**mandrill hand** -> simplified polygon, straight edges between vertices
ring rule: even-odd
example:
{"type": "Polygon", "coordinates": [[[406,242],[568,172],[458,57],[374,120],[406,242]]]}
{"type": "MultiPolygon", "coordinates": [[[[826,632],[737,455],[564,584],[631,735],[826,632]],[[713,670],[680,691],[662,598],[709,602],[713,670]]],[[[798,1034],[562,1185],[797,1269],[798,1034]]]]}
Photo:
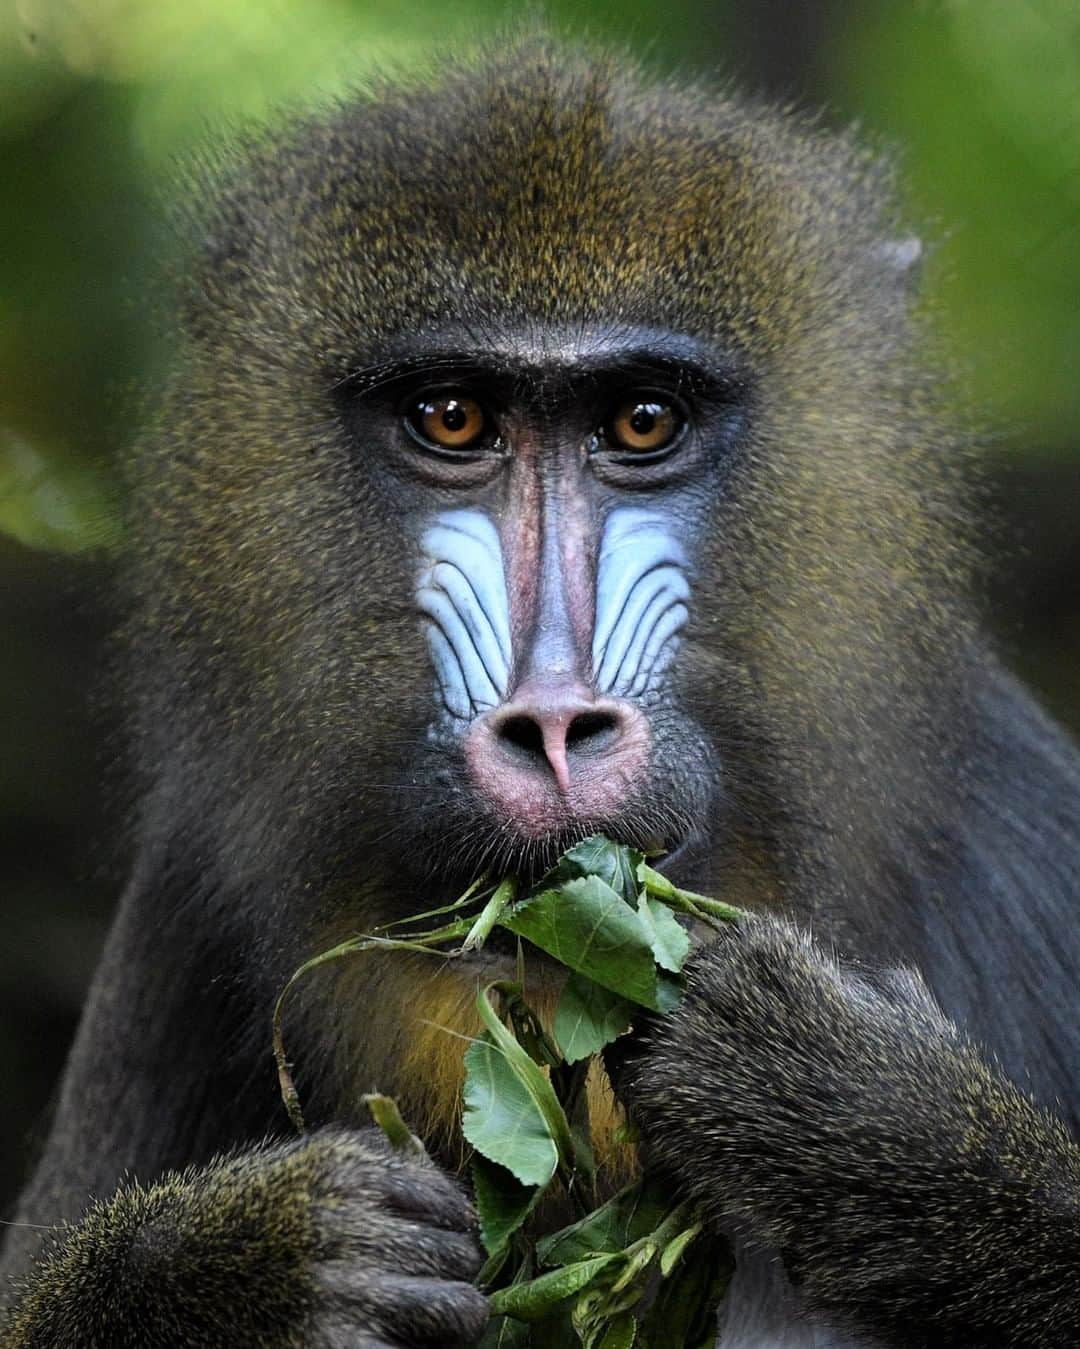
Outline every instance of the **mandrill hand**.
{"type": "Polygon", "coordinates": [[[98,1349],[222,1349],[434,1349],[475,1344],[489,1319],[486,1300],[470,1283],[481,1264],[470,1206],[455,1181],[429,1163],[395,1155],[377,1131],[323,1130],[305,1139],[246,1151],[152,1185],[124,1187],[109,1203],[95,1205],[39,1268],[15,1317],[8,1349],[98,1349]]]}
{"type": "Polygon", "coordinates": [[[1070,1206],[1080,1181],[1080,1155],[1060,1126],[991,1067],[939,1010],[918,975],[900,969],[872,976],[844,968],[797,929],[776,919],[752,917],[726,928],[688,966],[688,994],[674,1014],[651,1021],[619,1075],[619,1088],[643,1134],[649,1164],[669,1173],[709,1220],[779,1254],[811,1311],[886,1345],[1054,1345],[1076,1342],[1061,1321],[1071,1303],[1061,1292],[1080,1283],[1080,1224],[1070,1206]],[[1003,1263],[1028,1272],[1022,1286],[993,1277],[1003,1263]]]}

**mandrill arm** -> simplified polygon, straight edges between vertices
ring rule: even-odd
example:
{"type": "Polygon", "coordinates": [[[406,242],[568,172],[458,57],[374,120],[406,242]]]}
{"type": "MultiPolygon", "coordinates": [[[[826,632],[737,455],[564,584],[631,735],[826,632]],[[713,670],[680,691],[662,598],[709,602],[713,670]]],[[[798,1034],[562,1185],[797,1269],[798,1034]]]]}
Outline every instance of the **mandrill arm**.
{"type": "Polygon", "coordinates": [[[395,1349],[475,1344],[488,1320],[487,1300],[471,1285],[480,1263],[470,1207],[457,1185],[428,1162],[394,1155],[378,1132],[326,1129],[301,1140],[246,1150],[145,1186],[129,1182],[106,1202],[94,1204],[79,1223],[64,1231],[27,1278],[21,1300],[0,1332],[5,1349],[284,1349],[395,1349]]]}
{"type": "Polygon", "coordinates": [[[652,1024],[620,1083],[646,1140],[650,1163],[668,1170],[716,1223],[778,1253],[812,1314],[887,1346],[1026,1346],[1042,1349],[1080,1343],[1080,1151],[1060,1124],[1003,1077],[941,1013],[918,976],[898,969],[876,977],[841,967],[793,927],[755,917],[724,931],[692,964],[687,998],[675,1014],[652,1024]]]}

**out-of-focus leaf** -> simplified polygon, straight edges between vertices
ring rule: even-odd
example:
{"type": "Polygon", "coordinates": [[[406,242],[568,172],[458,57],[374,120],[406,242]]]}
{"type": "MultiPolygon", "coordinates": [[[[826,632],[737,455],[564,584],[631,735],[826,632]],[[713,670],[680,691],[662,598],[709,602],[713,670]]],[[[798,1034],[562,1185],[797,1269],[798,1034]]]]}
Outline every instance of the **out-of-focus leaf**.
{"type": "Polygon", "coordinates": [[[833,95],[871,129],[903,147],[904,191],[916,220],[924,219],[930,242],[921,290],[933,298],[933,313],[960,354],[967,406],[983,408],[990,424],[1008,428],[1011,445],[1061,445],[1074,454],[1080,417],[1080,383],[1077,379],[1076,314],[1080,283],[1080,252],[1075,245],[1080,195],[1080,127],[1076,115],[1076,92],[1080,84],[1080,8],[1057,0],[982,0],[956,3],[867,6],[865,20],[845,26],[833,95]]]}
{"type": "Polygon", "coordinates": [[[0,431],[0,530],[30,547],[69,553],[114,547],[120,539],[119,516],[104,479],[85,465],[69,461],[62,456],[47,457],[19,436],[0,431]]]}

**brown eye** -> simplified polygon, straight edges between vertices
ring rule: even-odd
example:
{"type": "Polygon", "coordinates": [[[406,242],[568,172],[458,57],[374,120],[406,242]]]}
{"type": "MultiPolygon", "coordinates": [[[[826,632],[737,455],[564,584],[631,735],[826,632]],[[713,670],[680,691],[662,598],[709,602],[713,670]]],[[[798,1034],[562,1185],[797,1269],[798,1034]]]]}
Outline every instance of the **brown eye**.
{"type": "Polygon", "coordinates": [[[475,399],[463,394],[446,393],[420,399],[406,414],[407,423],[413,434],[423,441],[442,449],[453,450],[465,450],[475,447],[488,429],[488,420],[483,409],[475,399]]]}
{"type": "Polygon", "coordinates": [[[625,452],[645,455],[667,449],[677,440],[685,424],[685,418],[681,410],[672,402],[653,396],[629,398],[618,405],[604,428],[605,439],[610,447],[625,452]]]}

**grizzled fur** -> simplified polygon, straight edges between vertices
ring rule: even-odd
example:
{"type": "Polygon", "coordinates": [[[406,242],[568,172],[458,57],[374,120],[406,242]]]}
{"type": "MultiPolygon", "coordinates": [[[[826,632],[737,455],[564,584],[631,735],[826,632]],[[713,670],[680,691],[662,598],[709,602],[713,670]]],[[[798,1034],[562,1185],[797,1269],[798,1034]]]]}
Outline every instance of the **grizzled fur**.
{"type": "Polygon", "coordinates": [[[6,1349],[50,1349],[87,1344],[109,1349],[145,1349],[149,1346],[309,1349],[342,1349],[419,1342],[436,1346],[474,1343],[488,1320],[486,1300],[469,1282],[480,1268],[470,1208],[457,1186],[429,1163],[394,1154],[380,1132],[352,1133],[324,1130],[310,1138],[224,1156],[200,1173],[169,1173],[151,1185],[128,1184],[107,1204],[95,1203],[71,1235],[52,1244],[36,1271],[28,1294],[4,1335],[6,1349]]]}
{"type": "Polygon", "coordinates": [[[877,974],[842,967],[791,926],[769,919],[754,919],[722,931],[692,972],[686,999],[672,1016],[650,1026],[622,1083],[649,1146],[649,1157],[717,1223],[738,1232],[749,1246],[777,1251],[811,1314],[880,1343],[914,1349],[1002,1345],[1048,1349],[1080,1342],[1080,1152],[1060,1122],[1015,1088],[942,1013],[917,975],[897,967],[877,974]]]}
{"type": "MultiPolygon", "coordinates": [[[[624,837],[654,837],[701,797],[717,809],[689,821],[676,879],[803,925],[870,967],[914,965],[947,1013],[1026,1091],[1075,1122],[1080,1099],[1080,927],[1076,922],[1080,779],[1076,753],[985,646],[970,595],[976,564],[961,500],[962,442],[943,415],[942,365],[913,306],[885,168],[851,139],[733,97],[646,82],[623,62],[529,39],[409,84],[379,89],[240,145],[192,195],[202,199],[179,298],[174,373],[130,466],[133,501],[126,637],[135,775],[134,867],[70,1061],[49,1143],[5,1245],[5,1273],[29,1281],[10,1333],[18,1345],[189,1344],[321,1344],[446,1344],[479,1328],[465,1213],[436,1169],[395,1169],[355,1137],[361,1092],[378,1085],[432,1125],[449,1161],[462,1040],[430,1032],[429,1019],[467,1036],[472,990],[406,960],[360,962],[302,987],[287,1040],[311,1121],[343,1127],[295,1146],[264,1144],[285,1127],[268,1052],[270,1007],[297,964],[344,935],[447,900],[486,865],[540,866],[559,839],[532,848],[480,817],[462,765],[435,757],[427,730],[432,686],[404,522],[431,504],[388,472],[347,390],[394,358],[427,358],[448,329],[508,359],[521,343],[569,347],[581,332],[674,332],[703,341],[737,372],[746,428],[708,480],[708,534],[693,561],[693,608],[671,676],[669,711],[691,721],[720,768],[707,786],[659,774],[622,823],[624,837]],[[39,1259],[40,1228],[69,1223],[39,1259]]],[[[1076,1333],[1076,1156],[1065,1136],[943,1020],[912,977],[843,974],[790,928],[755,924],[698,955],[691,998],[671,1026],[651,1029],[625,1089],[650,1149],[721,1224],[790,1275],[792,1313],[894,1344],[1064,1344],[1076,1333]]]]}

